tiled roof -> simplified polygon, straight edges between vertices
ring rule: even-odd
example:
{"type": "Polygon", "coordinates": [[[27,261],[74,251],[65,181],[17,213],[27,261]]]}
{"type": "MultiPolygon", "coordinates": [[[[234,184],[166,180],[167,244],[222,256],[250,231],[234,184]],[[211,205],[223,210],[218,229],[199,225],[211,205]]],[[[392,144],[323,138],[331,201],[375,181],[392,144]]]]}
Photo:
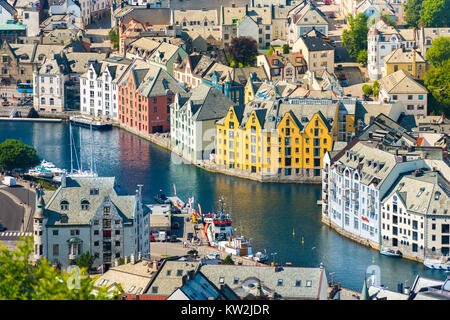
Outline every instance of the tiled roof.
{"type": "Polygon", "coordinates": [[[415,59],[416,63],[424,63],[426,62],[424,58],[422,57],[420,53],[413,49],[406,49],[402,47],[403,48],[400,48],[396,49],[389,54],[383,58],[385,63],[385,64],[390,63],[413,63],[413,54],[415,54],[415,59]]]}
{"type": "Polygon", "coordinates": [[[380,86],[384,88],[388,94],[404,94],[409,93],[420,94],[418,93],[427,94],[428,90],[414,79],[411,74],[402,69],[395,72],[385,77],[380,80],[380,86]]]}

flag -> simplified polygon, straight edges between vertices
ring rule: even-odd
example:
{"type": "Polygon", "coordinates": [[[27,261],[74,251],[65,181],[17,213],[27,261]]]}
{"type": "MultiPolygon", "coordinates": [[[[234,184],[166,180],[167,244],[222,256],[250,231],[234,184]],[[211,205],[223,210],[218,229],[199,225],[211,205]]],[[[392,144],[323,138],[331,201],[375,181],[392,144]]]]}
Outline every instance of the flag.
{"type": "Polygon", "coordinates": [[[102,270],[103,272],[103,264],[101,265],[97,268],[97,272],[98,271],[102,270]]]}
{"type": "Polygon", "coordinates": [[[200,215],[202,215],[202,213],[200,203],[198,204],[199,210],[200,215]]]}
{"type": "Polygon", "coordinates": [[[176,189],[175,184],[173,184],[174,190],[174,195],[176,195],[176,189]]]}

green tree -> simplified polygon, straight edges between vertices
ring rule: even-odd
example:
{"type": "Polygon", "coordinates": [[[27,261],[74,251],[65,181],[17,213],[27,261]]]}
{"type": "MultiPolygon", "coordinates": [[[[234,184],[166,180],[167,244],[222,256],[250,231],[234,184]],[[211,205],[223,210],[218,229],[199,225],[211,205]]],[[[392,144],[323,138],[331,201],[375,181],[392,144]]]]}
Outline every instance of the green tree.
{"type": "Polygon", "coordinates": [[[362,90],[365,95],[371,95],[373,91],[372,86],[367,84],[365,84],[362,86],[362,90]]]}
{"type": "Polygon", "coordinates": [[[368,50],[364,49],[360,51],[359,52],[357,58],[357,62],[363,64],[363,66],[366,66],[367,64],[367,60],[368,56],[367,51],[368,50]]]}
{"type": "Polygon", "coordinates": [[[403,5],[404,7],[405,20],[411,28],[412,27],[419,27],[420,13],[422,9],[422,6],[423,0],[408,0],[406,4],[403,5]]]}
{"type": "Polygon", "coordinates": [[[271,54],[272,56],[274,52],[274,48],[271,46],[270,46],[268,51],[267,51],[265,55],[270,56],[271,54]]]}
{"type": "Polygon", "coordinates": [[[350,30],[344,29],[342,35],[343,42],[343,46],[346,47],[350,55],[353,59],[357,59],[358,55],[362,50],[366,50],[367,46],[367,40],[368,28],[367,23],[369,17],[360,12],[355,18],[351,15],[348,15],[348,22],[350,26],[350,30]]]}
{"type": "Polygon", "coordinates": [[[256,41],[251,37],[236,37],[232,39],[230,47],[228,47],[228,53],[231,59],[235,61],[237,64],[242,63],[242,65],[246,67],[249,66],[254,66],[258,52],[258,46],[256,41]]]}
{"type": "Polygon", "coordinates": [[[287,54],[291,51],[290,50],[289,44],[284,44],[282,48],[283,48],[283,54],[287,54]]]}
{"type": "Polygon", "coordinates": [[[89,251],[86,251],[77,258],[76,263],[76,264],[78,267],[86,269],[89,272],[91,270],[93,262],[94,262],[94,256],[91,255],[89,251]]]}
{"type": "Polygon", "coordinates": [[[187,254],[191,256],[196,257],[198,255],[198,251],[194,249],[192,249],[188,251],[187,254]]]}
{"type": "Polygon", "coordinates": [[[432,41],[432,45],[426,52],[426,60],[430,62],[433,66],[437,67],[441,67],[450,57],[450,37],[440,37],[432,41]]]}
{"type": "Polygon", "coordinates": [[[380,86],[379,82],[376,80],[375,80],[373,84],[373,88],[376,89],[374,88],[379,88],[380,86]]]}
{"type": "Polygon", "coordinates": [[[446,116],[450,116],[450,59],[448,59],[440,65],[442,66],[432,66],[426,73],[424,79],[424,83],[434,99],[429,99],[430,112],[431,110],[436,114],[440,114],[445,113],[446,116]]]}
{"type": "Polygon", "coordinates": [[[420,18],[419,22],[425,27],[448,27],[450,24],[450,0],[424,0],[422,4],[422,8],[420,12],[420,18]]]}
{"type": "Polygon", "coordinates": [[[379,94],[379,87],[375,87],[374,85],[373,90],[373,96],[377,98],[379,94]]]}
{"type": "Polygon", "coordinates": [[[11,251],[5,246],[0,247],[0,300],[103,300],[118,299],[119,295],[122,290],[120,287],[108,293],[107,287],[98,288],[94,288],[94,284],[98,277],[92,279],[82,268],[77,276],[75,269],[71,274],[64,271],[60,271],[54,267],[45,259],[40,260],[33,265],[31,258],[33,254],[33,241],[31,237],[22,239],[17,245],[17,250],[11,251]]]}
{"type": "Polygon", "coordinates": [[[223,260],[221,264],[228,265],[234,265],[234,261],[232,260],[231,255],[227,255],[229,256],[226,256],[223,260]]]}
{"type": "Polygon", "coordinates": [[[6,170],[21,169],[26,169],[35,166],[40,163],[40,160],[35,149],[28,145],[23,144],[22,141],[14,139],[6,139],[0,146],[0,167],[6,170]]]}
{"type": "Polygon", "coordinates": [[[109,31],[109,35],[111,43],[115,49],[119,48],[119,29],[117,28],[113,28],[109,31]]]}

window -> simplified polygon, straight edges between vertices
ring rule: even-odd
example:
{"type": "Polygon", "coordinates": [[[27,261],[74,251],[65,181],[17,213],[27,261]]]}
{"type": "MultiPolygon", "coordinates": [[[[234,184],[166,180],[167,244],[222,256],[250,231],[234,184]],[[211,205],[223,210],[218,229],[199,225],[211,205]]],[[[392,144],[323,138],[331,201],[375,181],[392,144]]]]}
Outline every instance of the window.
{"type": "Polygon", "coordinates": [[[66,200],[63,200],[60,202],[60,206],[61,210],[68,210],[69,204],[70,203],[66,200]]]}
{"type": "Polygon", "coordinates": [[[53,247],[53,254],[54,256],[59,255],[59,246],[58,244],[54,244],[53,247]]]}
{"type": "Polygon", "coordinates": [[[89,208],[89,201],[85,199],[84,198],[81,202],[81,210],[88,210],[89,208]]]}
{"type": "Polygon", "coordinates": [[[301,285],[301,280],[296,280],[295,286],[298,287],[302,286],[301,285]]]}
{"type": "Polygon", "coordinates": [[[311,287],[312,285],[312,281],[311,280],[307,280],[306,283],[306,287],[311,287]]]}
{"type": "Polygon", "coordinates": [[[58,230],[53,230],[53,234],[54,236],[58,236],[59,233],[58,230]]]}
{"type": "Polygon", "coordinates": [[[283,286],[283,279],[278,279],[277,284],[277,286],[283,286]]]}

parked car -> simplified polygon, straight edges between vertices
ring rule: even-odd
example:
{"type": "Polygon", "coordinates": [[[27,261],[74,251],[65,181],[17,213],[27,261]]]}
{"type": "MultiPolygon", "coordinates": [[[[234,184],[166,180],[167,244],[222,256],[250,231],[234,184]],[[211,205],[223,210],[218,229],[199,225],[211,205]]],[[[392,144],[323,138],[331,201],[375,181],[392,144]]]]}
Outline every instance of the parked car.
{"type": "Polygon", "coordinates": [[[330,12],[329,15],[330,18],[335,18],[336,16],[334,12],[330,12]]]}
{"type": "Polygon", "coordinates": [[[0,232],[6,231],[8,229],[6,227],[1,224],[3,223],[0,223],[0,232]]]}
{"type": "Polygon", "coordinates": [[[336,70],[340,71],[344,69],[343,68],[342,64],[338,64],[336,68],[336,70]]]}
{"type": "Polygon", "coordinates": [[[341,82],[341,86],[344,87],[348,86],[348,84],[347,80],[342,80],[341,82]]]}
{"type": "Polygon", "coordinates": [[[346,80],[346,78],[345,74],[341,73],[339,76],[339,80],[346,80]]]}
{"type": "Polygon", "coordinates": [[[331,0],[324,0],[324,4],[327,5],[331,5],[331,0]]]}
{"type": "Polygon", "coordinates": [[[187,240],[190,241],[193,237],[193,233],[187,233],[187,240]]]}
{"type": "Polygon", "coordinates": [[[211,253],[207,255],[206,258],[211,260],[220,259],[220,254],[218,253],[211,253]]]}
{"type": "Polygon", "coordinates": [[[177,242],[178,240],[176,235],[171,235],[170,240],[170,242],[177,242]]]}
{"type": "Polygon", "coordinates": [[[3,184],[8,185],[6,186],[12,187],[16,185],[16,179],[13,177],[9,176],[5,176],[3,180],[3,184]]]}

